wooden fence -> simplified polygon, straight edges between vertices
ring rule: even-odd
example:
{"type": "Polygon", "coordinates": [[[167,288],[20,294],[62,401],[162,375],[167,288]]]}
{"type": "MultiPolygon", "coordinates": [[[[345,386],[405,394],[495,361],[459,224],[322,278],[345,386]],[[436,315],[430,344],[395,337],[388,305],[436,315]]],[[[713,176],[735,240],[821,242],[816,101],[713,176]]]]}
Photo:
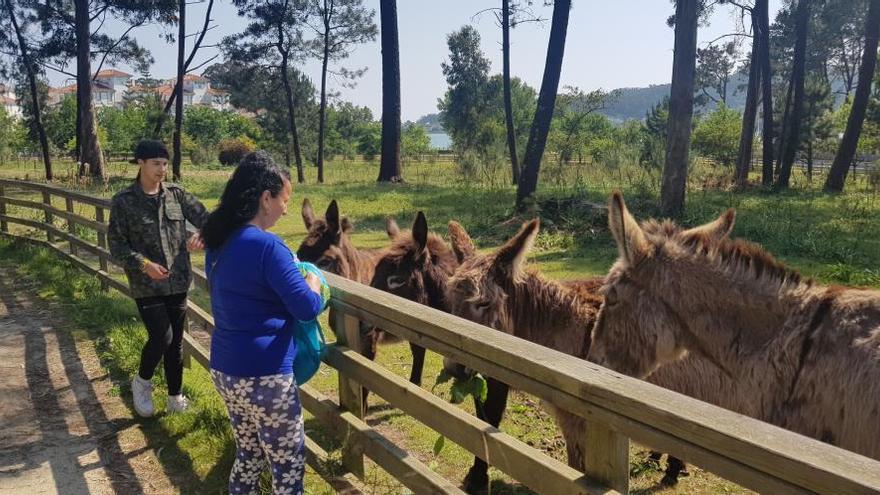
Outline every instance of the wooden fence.
{"type": "MultiPolygon", "coordinates": [[[[630,439],[674,455],[746,487],[764,493],[880,494],[880,462],[867,458],[613,372],[596,365],[330,274],[337,341],[328,350],[324,363],[339,371],[338,398],[327,397],[308,386],[301,387],[302,406],[342,441],[342,462],[348,473],[340,476],[323,472],[328,453],[310,439],[306,441],[310,463],[340,491],[355,493],[364,474],[364,457],[370,459],[415,493],[461,493],[458,480],[446,480],[364,421],[361,398],[365,386],[392,405],[537,492],[551,494],[627,493],[629,480],[628,446],[630,439]],[[357,338],[361,321],[379,327],[585,418],[589,443],[586,472],[577,471],[476,418],[360,355],[357,338]]],[[[112,266],[106,238],[109,201],[43,184],[0,179],[0,231],[7,236],[44,246],[98,278],[104,286],[128,294],[128,286],[110,273],[112,266]],[[41,218],[10,215],[9,207],[35,212],[41,218]],[[92,219],[75,213],[77,203],[95,211],[92,219]],[[83,239],[83,229],[96,232],[97,245],[83,239]]],[[[186,359],[208,367],[208,352],[188,333],[183,339],[186,359]]],[[[213,320],[209,313],[190,301],[190,318],[212,330],[213,320]]],[[[196,284],[205,288],[204,273],[195,269],[196,284]]]]}

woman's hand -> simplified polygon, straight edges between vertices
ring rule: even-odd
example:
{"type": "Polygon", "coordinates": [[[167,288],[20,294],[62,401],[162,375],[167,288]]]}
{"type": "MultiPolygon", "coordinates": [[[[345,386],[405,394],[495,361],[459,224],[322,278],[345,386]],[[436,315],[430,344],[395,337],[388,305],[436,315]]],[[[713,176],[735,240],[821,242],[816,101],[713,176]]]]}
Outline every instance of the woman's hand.
{"type": "Polygon", "coordinates": [[[144,267],[143,272],[154,281],[159,281],[168,279],[170,274],[169,270],[161,265],[153,262],[148,262],[144,267]]]}
{"type": "Polygon", "coordinates": [[[187,243],[187,247],[190,252],[193,252],[203,250],[205,247],[204,243],[201,237],[200,233],[197,232],[190,237],[187,243]]]}
{"type": "Polygon", "coordinates": [[[305,280],[310,289],[314,292],[320,295],[321,293],[321,282],[319,278],[315,274],[311,273],[307,273],[305,280]]]}

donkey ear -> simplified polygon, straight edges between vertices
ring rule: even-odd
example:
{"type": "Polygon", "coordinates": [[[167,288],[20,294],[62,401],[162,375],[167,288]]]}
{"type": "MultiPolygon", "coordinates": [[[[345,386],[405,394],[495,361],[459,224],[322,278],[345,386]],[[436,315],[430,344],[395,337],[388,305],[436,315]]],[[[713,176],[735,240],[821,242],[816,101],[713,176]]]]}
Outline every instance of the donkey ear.
{"type": "Polygon", "coordinates": [[[335,199],[331,201],[325,214],[325,219],[331,232],[336,232],[340,231],[340,222],[338,205],[335,199]]]}
{"type": "Polygon", "coordinates": [[[643,231],[633,216],[629,212],[619,191],[615,191],[611,196],[608,213],[609,219],[609,227],[617,244],[621,258],[630,264],[634,264],[645,256],[649,250],[649,245],[643,231]]]}
{"type": "Polygon", "coordinates": [[[736,216],[736,212],[734,208],[729,208],[715,220],[706,224],[686,230],[682,233],[687,236],[696,235],[705,235],[716,240],[720,240],[729,236],[734,227],[736,216]]]}
{"type": "Polygon", "coordinates": [[[423,252],[427,248],[428,230],[427,220],[423,212],[419,211],[414,222],[412,229],[412,234],[414,242],[415,242],[419,252],[423,252]]]}
{"type": "Polygon", "coordinates": [[[308,198],[303,199],[302,212],[302,216],[306,229],[310,229],[316,218],[311,204],[308,198]]]}
{"type": "Polygon", "coordinates": [[[395,239],[400,233],[400,229],[398,225],[394,219],[390,217],[387,217],[385,222],[386,230],[387,236],[388,234],[389,239],[395,239]]]}
{"type": "Polygon", "coordinates": [[[457,222],[451,220],[448,224],[448,231],[452,247],[457,259],[460,264],[469,259],[475,255],[475,250],[474,245],[469,235],[463,227],[457,222]]]}
{"type": "Polygon", "coordinates": [[[538,233],[540,225],[539,219],[534,219],[524,224],[518,233],[496,252],[493,268],[502,272],[506,275],[515,278],[520,274],[527,254],[531,248],[538,233]]]}
{"type": "Polygon", "coordinates": [[[341,232],[349,234],[354,230],[353,222],[352,224],[351,220],[347,216],[343,216],[340,221],[340,228],[341,232]]]}

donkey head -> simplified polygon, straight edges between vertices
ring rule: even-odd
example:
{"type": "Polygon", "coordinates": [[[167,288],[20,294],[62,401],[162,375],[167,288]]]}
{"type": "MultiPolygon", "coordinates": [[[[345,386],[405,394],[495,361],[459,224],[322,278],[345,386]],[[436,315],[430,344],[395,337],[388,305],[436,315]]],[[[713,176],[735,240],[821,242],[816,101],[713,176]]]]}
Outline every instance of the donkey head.
{"type": "MultiPolygon", "coordinates": [[[[447,303],[452,314],[459,316],[506,333],[514,334],[514,319],[508,304],[509,295],[515,283],[521,279],[524,272],[524,261],[538,233],[540,221],[536,219],[524,224],[520,231],[503,246],[490,255],[477,255],[472,248],[456,248],[456,237],[451,236],[457,255],[460,251],[461,265],[448,282],[446,292],[447,303]]],[[[466,371],[458,364],[445,358],[444,363],[445,370],[454,376],[467,375],[466,371]]]]}
{"type": "Polygon", "coordinates": [[[384,251],[377,263],[370,286],[437,309],[445,310],[444,293],[446,282],[458,265],[456,256],[446,243],[437,235],[429,232],[424,212],[419,211],[410,233],[401,233],[392,219],[386,222],[386,230],[393,241],[391,247],[384,251]]]}
{"type": "Polygon", "coordinates": [[[348,261],[344,255],[343,248],[348,242],[348,236],[353,229],[351,222],[345,217],[340,218],[338,206],[336,200],[331,201],[323,218],[317,218],[307,197],[302,204],[302,217],[308,234],[297,249],[297,256],[300,260],[310,262],[327,271],[347,277],[348,269],[348,261]]]}
{"type": "Polygon", "coordinates": [[[645,378],[660,366],[683,357],[692,334],[688,331],[688,321],[675,310],[674,298],[690,298],[686,278],[672,272],[680,269],[695,242],[706,246],[726,238],[734,224],[735,212],[731,209],[709,224],[686,230],[667,222],[650,221],[640,225],[628,211],[621,194],[613,193],[609,207],[609,226],[619,250],[619,259],[611,268],[603,286],[604,301],[594,328],[589,360],[628,375],[645,378]]]}

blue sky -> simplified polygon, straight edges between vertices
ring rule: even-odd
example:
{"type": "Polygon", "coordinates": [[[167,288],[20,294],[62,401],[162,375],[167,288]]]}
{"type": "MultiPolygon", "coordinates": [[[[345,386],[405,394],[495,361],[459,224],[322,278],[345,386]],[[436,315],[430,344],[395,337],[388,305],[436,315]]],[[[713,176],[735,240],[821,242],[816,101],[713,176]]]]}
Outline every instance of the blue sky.
{"type": "MultiPolygon", "coordinates": [[[[561,80],[561,85],[573,85],[585,90],[643,86],[670,82],[672,61],[673,31],[664,22],[674,9],[670,0],[575,0],[571,13],[561,80]]],[[[439,65],[447,56],[446,35],[466,24],[473,24],[481,33],[483,50],[491,61],[493,74],[501,71],[500,32],[493,15],[487,13],[473,19],[475,12],[500,5],[498,1],[472,0],[398,0],[398,10],[401,48],[402,110],[404,120],[414,120],[425,114],[435,112],[437,100],[447,88],[439,65]]],[[[378,119],[381,105],[381,63],[379,41],[359,46],[344,65],[350,68],[368,68],[354,88],[344,88],[339,81],[330,80],[331,89],[339,92],[341,98],[370,107],[378,119]]],[[[532,23],[521,25],[512,31],[512,73],[536,88],[540,86],[550,26],[549,21],[542,24],[532,23]]],[[[138,29],[135,37],[154,54],[155,63],[151,72],[154,77],[173,77],[176,65],[176,47],[168,44],[159,36],[164,30],[156,25],[138,29]]],[[[222,36],[242,30],[245,24],[229,1],[217,0],[214,17],[218,27],[207,34],[206,45],[218,41],[222,36]]],[[[733,31],[739,20],[730,7],[715,8],[710,25],[699,30],[700,46],[720,36],[733,31]]],[[[193,33],[203,18],[204,5],[190,5],[187,15],[193,33]]],[[[303,69],[315,81],[320,81],[320,64],[310,61],[303,69]]],[[[543,0],[535,0],[535,11],[548,20],[553,8],[542,6],[543,0]]],[[[770,0],[771,22],[783,0],[770,0]]],[[[378,24],[378,0],[365,0],[366,5],[375,10],[378,24]]],[[[204,60],[216,51],[202,50],[197,60],[204,60]]],[[[51,76],[53,83],[60,83],[64,77],[51,76]]]]}

